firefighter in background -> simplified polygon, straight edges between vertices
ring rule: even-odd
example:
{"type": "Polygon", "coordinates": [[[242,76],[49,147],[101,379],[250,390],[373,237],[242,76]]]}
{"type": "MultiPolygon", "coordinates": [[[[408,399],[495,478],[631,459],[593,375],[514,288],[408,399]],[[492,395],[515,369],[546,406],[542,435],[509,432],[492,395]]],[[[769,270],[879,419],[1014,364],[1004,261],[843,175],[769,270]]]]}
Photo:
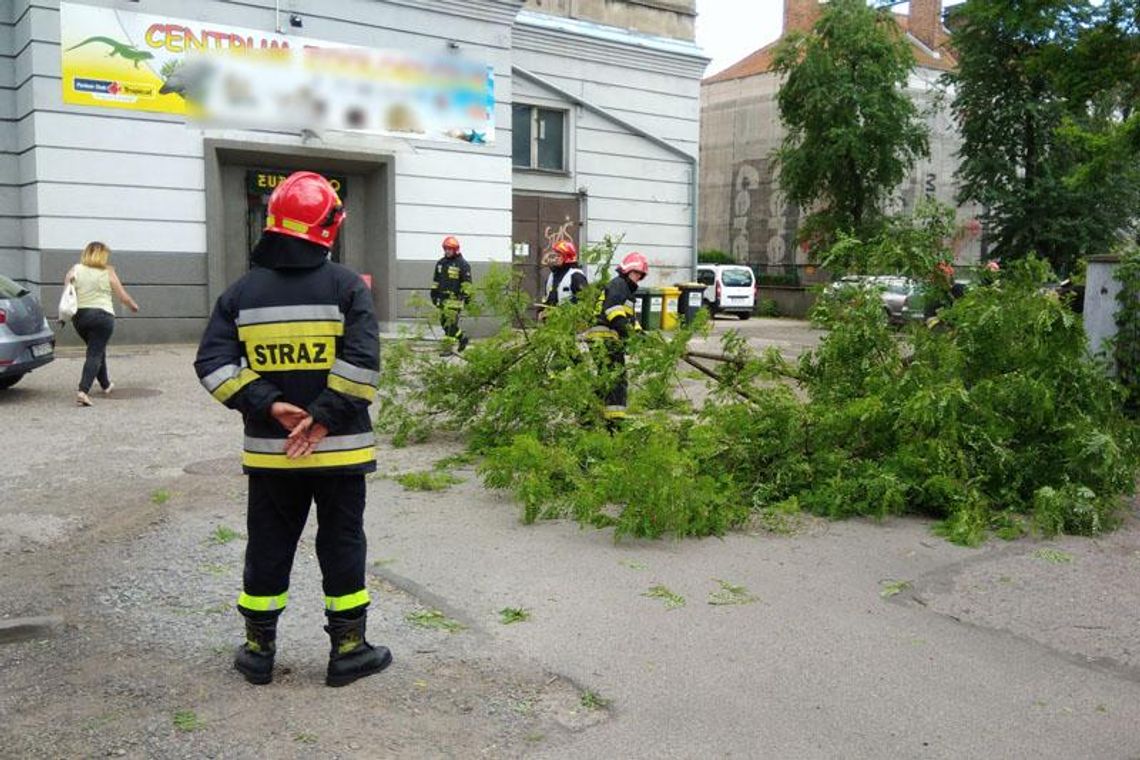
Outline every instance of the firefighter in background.
{"type": "Polygon", "coordinates": [[[552,246],[551,252],[556,259],[547,280],[545,306],[552,307],[565,303],[576,303],[578,293],[588,286],[588,279],[578,263],[578,251],[574,243],[568,240],[560,240],[552,246]]]}
{"type": "Polygon", "coordinates": [[[604,390],[604,416],[611,429],[627,416],[628,386],[625,365],[625,342],[632,333],[642,330],[636,319],[634,295],[640,282],[648,275],[649,267],[645,256],[637,251],[626,255],[616,268],[617,274],[606,286],[598,301],[595,326],[586,331],[585,337],[591,344],[602,375],[607,378],[604,390]]]}
{"type": "Polygon", "coordinates": [[[342,686],[386,668],[393,658],[386,647],[370,645],[365,639],[366,613],[370,598],[365,582],[366,540],[363,525],[365,474],[375,470],[374,437],[368,411],[379,380],[378,326],[369,290],[358,274],[327,259],[346,214],[335,191],[325,178],[312,172],[294,172],[275,189],[269,201],[266,228],[250,256],[255,266],[219,297],[198,349],[194,367],[204,387],[219,401],[242,414],[245,425],[243,468],[249,478],[247,515],[248,541],[238,609],[245,619],[246,640],[236,653],[234,665],[251,684],[268,684],[272,679],[278,617],[287,605],[291,564],[312,503],[316,503],[318,526],[316,550],[321,570],[331,649],[326,678],[328,686],[342,686]]]}
{"type": "MultiPolygon", "coordinates": [[[[472,282],[470,265],[462,256],[458,239],[453,236],[447,236],[441,244],[445,255],[437,261],[434,272],[434,280],[430,295],[432,303],[440,310],[440,322],[446,336],[458,340],[458,351],[462,352],[468,344],[468,338],[459,326],[459,320],[463,307],[471,300],[472,282]]],[[[445,348],[443,354],[449,353],[445,348]]]]}

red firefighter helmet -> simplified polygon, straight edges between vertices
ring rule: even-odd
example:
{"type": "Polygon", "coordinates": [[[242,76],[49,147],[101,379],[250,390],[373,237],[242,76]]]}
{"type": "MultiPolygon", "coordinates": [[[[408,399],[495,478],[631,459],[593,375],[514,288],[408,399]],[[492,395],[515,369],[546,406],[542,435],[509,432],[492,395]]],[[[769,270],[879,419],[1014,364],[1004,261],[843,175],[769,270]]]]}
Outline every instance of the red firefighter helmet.
{"type": "Polygon", "coordinates": [[[624,257],[620,264],[617,267],[617,271],[622,274],[627,274],[631,272],[639,272],[644,276],[648,276],[649,266],[647,258],[642,254],[638,252],[632,252],[624,257]]]}
{"type": "Polygon", "coordinates": [[[566,240],[559,240],[553,245],[552,250],[558,257],[559,263],[563,265],[568,264],[577,263],[578,259],[578,250],[572,241],[566,240]]]}
{"type": "Polygon", "coordinates": [[[445,252],[449,251],[460,252],[460,241],[454,236],[446,236],[442,243],[442,247],[445,252]]]}
{"type": "Polygon", "coordinates": [[[302,171],[291,174],[275,188],[269,200],[265,230],[287,235],[305,240],[330,248],[334,245],[341,225],[346,215],[339,197],[327,179],[314,172],[302,171]]]}

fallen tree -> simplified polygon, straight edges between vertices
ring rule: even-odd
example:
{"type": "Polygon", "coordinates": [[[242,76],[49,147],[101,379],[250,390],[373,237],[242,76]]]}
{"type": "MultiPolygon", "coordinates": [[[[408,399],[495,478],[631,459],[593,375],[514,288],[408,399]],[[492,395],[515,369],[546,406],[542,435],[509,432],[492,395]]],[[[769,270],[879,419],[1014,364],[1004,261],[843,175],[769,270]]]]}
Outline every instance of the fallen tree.
{"type": "Polygon", "coordinates": [[[417,349],[416,335],[385,346],[377,427],[399,444],[423,438],[436,428],[455,429],[481,458],[479,469],[486,486],[508,490],[522,503],[524,520],[569,516],[586,525],[615,528],[615,536],[718,536],[758,516],[809,512],[831,518],[919,514],[937,517],[937,530],[955,543],[976,544],[993,532],[1008,539],[1026,532],[1093,534],[1110,528],[1122,514],[1123,496],[1132,492],[1138,453],[1133,423],[1121,411],[1122,391],[1087,354],[1081,321],[1061,302],[1041,290],[1044,266],[1031,260],[1004,273],[1000,281],[975,288],[940,312],[938,319],[900,333],[889,326],[876,291],[853,289],[821,297],[814,317],[829,329],[818,347],[792,362],[773,350],[758,355],[735,331],[725,335],[719,352],[689,349],[692,336],[705,331],[705,321],[673,333],[649,333],[633,338],[628,351],[634,418],[612,433],[603,423],[599,393],[611,380],[591,360],[577,334],[592,320],[596,283],[580,304],[555,309],[541,324],[525,318],[526,298],[514,287],[508,269],[490,273],[478,290],[483,313],[502,316],[508,323],[496,336],[473,343],[460,360],[417,349]],[[699,368],[707,382],[704,399],[686,399],[679,374],[686,365],[699,368]]]}

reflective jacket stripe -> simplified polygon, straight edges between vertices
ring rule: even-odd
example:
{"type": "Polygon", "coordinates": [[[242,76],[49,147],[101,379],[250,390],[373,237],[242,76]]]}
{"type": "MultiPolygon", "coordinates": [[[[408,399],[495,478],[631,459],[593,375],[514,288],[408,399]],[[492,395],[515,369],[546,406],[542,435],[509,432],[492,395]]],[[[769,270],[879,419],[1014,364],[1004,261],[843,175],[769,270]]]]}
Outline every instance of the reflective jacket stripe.
{"type": "Polygon", "coordinates": [[[295,322],[282,322],[246,325],[238,328],[238,339],[245,342],[256,340],[309,337],[341,336],[344,332],[343,323],[328,321],[297,321],[295,322]]]}
{"type": "Polygon", "coordinates": [[[606,318],[610,321],[623,316],[629,318],[633,317],[635,313],[633,307],[627,303],[625,304],[620,304],[606,309],[605,314],[606,318]]]}
{"type": "MultiPolygon", "coordinates": [[[[375,442],[375,435],[371,432],[358,434],[331,436],[327,436],[314,447],[315,452],[330,452],[354,450],[373,446],[375,442]]],[[[284,454],[287,438],[262,438],[245,436],[243,448],[248,453],[284,454]]]]}
{"type": "Polygon", "coordinates": [[[370,597],[367,589],[362,589],[353,593],[337,597],[325,596],[325,606],[327,611],[344,611],[354,609],[366,605],[370,603],[370,597]]]}
{"type": "Polygon", "coordinates": [[[316,453],[290,460],[285,454],[270,454],[243,452],[242,459],[243,465],[256,468],[278,470],[299,470],[336,467],[367,464],[375,461],[375,448],[370,446],[362,449],[316,453]]]}
{"type": "Polygon", "coordinates": [[[327,381],[328,387],[334,390],[345,394],[364,399],[370,402],[375,398],[377,386],[379,382],[379,372],[354,365],[341,359],[337,359],[330,371],[327,381]]]}
{"type": "Polygon", "coordinates": [[[358,383],[369,385],[376,385],[379,381],[380,375],[378,371],[355,365],[348,362],[342,359],[337,359],[334,363],[331,369],[331,373],[352,381],[358,383]]]}
{"type": "Polygon", "coordinates": [[[255,596],[247,594],[243,591],[239,596],[237,603],[239,607],[254,611],[271,611],[283,609],[287,605],[288,597],[288,591],[274,596],[255,596]]]}
{"type": "Polygon", "coordinates": [[[218,401],[223,403],[245,386],[259,378],[258,373],[231,363],[218,369],[201,379],[201,383],[218,401]]]}
{"type": "Polygon", "coordinates": [[[309,304],[305,305],[280,306],[248,308],[239,310],[235,321],[239,327],[246,325],[279,322],[308,321],[330,321],[343,322],[343,316],[336,304],[309,304]]]}
{"type": "Polygon", "coordinates": [[[611,328],[602,326],[594,326],[583,332],[582,337],[586,340],[595,340],[616,339],[620,338],[619,334],[611,328]]]}
{"type": "Polygon", "coordinates": [[[334,374],[329,374],[327,381],[328,387],[338,392],[348,395],[363,399],[370,402],[374,400],[377,390],[376,386],[369,384],[364,384],[355,382],[334,374]]]}

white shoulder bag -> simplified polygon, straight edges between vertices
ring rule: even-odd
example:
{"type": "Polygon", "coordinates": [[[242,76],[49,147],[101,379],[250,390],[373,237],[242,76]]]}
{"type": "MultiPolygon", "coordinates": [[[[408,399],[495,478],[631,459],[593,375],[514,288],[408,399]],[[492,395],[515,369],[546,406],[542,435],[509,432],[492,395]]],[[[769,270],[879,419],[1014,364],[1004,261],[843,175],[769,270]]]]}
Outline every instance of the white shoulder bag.
{"type": "Polygon", "coordinates": [[[74,317],[78,309],[78,300],[73,278],[70,271],[66,284],[61,294],[58,306],[58,318],[61,323],[69,321],[74,317]]]}

